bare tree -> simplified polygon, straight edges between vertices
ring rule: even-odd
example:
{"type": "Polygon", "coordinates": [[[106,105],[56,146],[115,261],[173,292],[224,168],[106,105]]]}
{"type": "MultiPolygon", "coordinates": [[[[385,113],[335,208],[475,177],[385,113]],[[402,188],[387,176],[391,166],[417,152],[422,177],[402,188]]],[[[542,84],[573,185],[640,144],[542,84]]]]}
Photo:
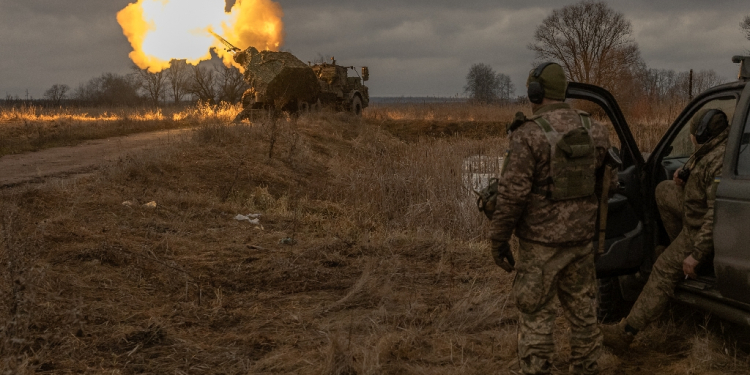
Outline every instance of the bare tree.
{"type": "Polygon", "coordinates": [[[603,2],[582,1],[578,3],[554,10],[551,15],[544,19],[534,34],[535,43],[529,44],[528,48],[536,52],[536,57],[541,60],[550,60],[558,62],[563,66],[572,81],[591,83],[605,87],[613,86],[623,70],[629,70],[640,62],[640,54],[637,44],[631,39],[632,29],[631,23],[621,14],[611,9],[603,2]]]}
{"type": "Polygon", "coordinates": [[[121,75],[110,73],[106,73],[98,77],[93,78],[84,84],[80,84],[78,88],[74,91],[73,96],[79,101],[94,105],[108,105],[112,106],[121,105],[132,105],[140,103],[141,99],[138,95],[139,84],[135,78],[131,75],[121,75]]]}
{"type": "Polygon", "coordinates": [[[217,84],[218,100],[229,103],[236,103],[240,101],[244,92],[248,89],[248,85],[245,81],[243,76],[239,69],[233,66],[228,67],[222,64],[215,66],[215,70],[217,74],[217,84]]]}
{"type": "Polygon", "coordinates": [[[59,106],[64,98],[65,99],[70,88],[67,84],[55,84],[44,92],[44,97],[52,102],[54,106],[59,106]]]}
{"type": "Polygon", "coordinates": [[[652,102],[657,103],[671,97],[682,97],[687,98],[687,93],[680,93],[678,88],[680,80],[679,74],[673,70],[659,69],[647,69],[639,79],[641,85],[642,95],[652,102]]]}
{"type": "Polygon", "coordinates": [[[169,69],[165,71],[167,83],[168,83],[170,93],[173,99],[175,104],[179,103],[188,92],[190,80],[190,70],[186,60],[171,60],[169,69]]]}
{"type": "Polygon", "coordinates": [[[712,70],[701,70],[694,73],[693,78],[693,92],[697,94],[702,92],[708,89],[721,84],[727,82],[726,78],[721,76],[715,71],[711,69],[712,70]]]}
{"type": "Polygon", "coordinates": [[[500,73],[496,75],[499,87],[499,99],[506,101],[510,100],[513,96],[515,92],[515,87],[511,80],[509,76],[505,74],[500,73]]]}
{"type": "Polygon", "coordinates": [[[213,104],[215,104],[216,96],[216,90],[215,86],[216,82],[216,78],[214,74],[215,71],[205,66],[196,65],[192,67],[191,81],[188,90],[188,92],[192,94],[201,101],[213,104]]]}
{"type": "Polygon", "coordinates": [[[630,92],[625,92],[625,97],[630,100],[625,106],[626,111],[630,109],[637,109],[637,115],[660,119],[664,121],[672,121],[677,112],[682,109],[688,100],[687,82],[688,72],[679,73],[673,70],[647,68],[644,63],[635,73],[629,87],[630,92]]]}
{"type": "Polygon", "coordinates": [[[744,19],[740,24],[741,29],[742,29],[745,34],[747,39],[750,40],[750,15],[749,15],[744,18],[744,19]]]}
{"type": "Polygon", "coordinates": [[[133,68],[140,87],[146,94],[149,100],[154,106],[158,106],[160,101],[165,99],[167,88],[167,76],[163,70],[156,73],[152,73],[146,69],[141,69],[134,65],[133,68]]]}
{"type": "Polygon", "coordinates": [[[509,99],[511,94],[514,90],[513,85],[508,76],[503,74],[497,74],[492,67],[483,63],[478,63],[472,65],[466,77],[467,83],[463,90],[472,101],[480,103],[492,103],[502,99],[509,99]]]}

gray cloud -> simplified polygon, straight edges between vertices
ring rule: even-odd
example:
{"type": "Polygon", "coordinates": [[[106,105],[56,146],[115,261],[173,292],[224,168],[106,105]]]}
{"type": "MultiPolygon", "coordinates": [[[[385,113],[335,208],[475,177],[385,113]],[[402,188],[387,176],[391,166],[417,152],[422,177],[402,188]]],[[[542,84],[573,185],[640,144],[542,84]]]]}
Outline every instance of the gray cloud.
{"type": "MultiPolygon", "coordinates": [[[[305,61],[317,59],[318,55],[334,55],[342,64],[359,66],[368,65],[371,70],[371,94],[377,96],[447,96],[462,93],[466,73],[472,63],[487,63],[497,71],[510,75],[520,94],[534,59],[533,53],[527,49],[537,25],[554,9],[562,6],[559,2],[548,0],[530,4],[526,1],[489,1],[422,0],[340,1],[278,0],[285,12],[286,48],[305,61]]],[[[115,18],[116,12],[128,4],[127,0],[108,1],[94,0],[59,1],[45,0],[0,0],[0,80],[0,94],[22,94],[27,87],[36,98],[53,83],[66,83],[72,86],[104,72],[127,73],[131,64],[127,56],[131,50],[115,18]]],[[[633,23],[635,39],[647,64],[652,67],[678,70],[711,69],[728,78],[735,77],[737,67],[730,62],[731,55],[747,52],[750,45],[739,30],[738,24],[744,15],[750,13],[744,0],[709,2],[698,0],[668,0],[662,1],[628,0],[609,3],[612,8],[623,13],[633,23]]]]}
{"type": "MultiPolygon", "coordinates": [[[[55,83],[64,83],[74,86],[92,77],[108,71],[125,72],[131,64],[126,56],[130,50],[126,40],[115,20],[115,15],[118,8],[114,2],[104,2],[92,0],[68,2],[30,0],[26,1],[0,0],[0,51],[4,51],[0,59],[0,94],[23,95],[27,88],[33,97],[40,97],[45,89],[55,83]]],[[[127,1],[121,1],[121,7],[127,6],[127,1]]]]}
{"type": "Polygon", "coordinates": [[[367,10],[335,9],[323,14],[310,13],[310,9],[296,9],[286,12],[287,47],[302,58],[312,59],[319,54],[334,55],[344,64],[369,65],[372,72],[371,91],[384,95],[454,95],[462,91],[465,75],[472,63],[483,62],[490,64],[498,71],[521,77],[527,73],[534,54],[526,49],[527,36],[533,33],[535,21],[547,13],[539,8],[512,10],[499,8],[487,9],[481,12],[463,9],[432,9],[430,13],[418,8],[399,9],[399,17],[393,17],[393,9],[367,10]]]}

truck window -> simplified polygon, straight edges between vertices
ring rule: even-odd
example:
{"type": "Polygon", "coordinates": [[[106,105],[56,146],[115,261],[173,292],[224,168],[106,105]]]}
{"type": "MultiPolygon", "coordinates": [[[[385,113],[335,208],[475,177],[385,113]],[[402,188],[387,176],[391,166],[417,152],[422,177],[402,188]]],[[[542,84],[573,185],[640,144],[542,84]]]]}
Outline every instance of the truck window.
{"type": "Polygon", "coordinates": [[[749,115],[743,132],[739,150],[736,175],[745,176],[750,176],[750,117],[749,115]]]}
{"type": "MultiPolygon", "coordinates": [[[[694,118],[691,117],[684,125],[676,137],[672,140],[670,153],[664,159],[687,158],[695,152],[695,149],[690,139],[690,124],[694,118]]],[[[699,110],[704,108],[709,109],[719,109],[726,113],[729,122],[731,123],[735,111],[737,99],[734,97],[728,97],[711,100],[703,105],[703,106],[696,108],[692,115],[694,117],[699,110]]]]}

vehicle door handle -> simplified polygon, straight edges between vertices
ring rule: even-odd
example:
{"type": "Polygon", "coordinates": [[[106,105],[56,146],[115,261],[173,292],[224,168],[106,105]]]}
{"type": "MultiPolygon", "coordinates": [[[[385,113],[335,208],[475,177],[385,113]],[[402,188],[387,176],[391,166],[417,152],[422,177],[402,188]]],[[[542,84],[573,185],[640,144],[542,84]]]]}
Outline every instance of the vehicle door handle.
{"type": "Polygon", "coordinates": [[[621,180],[619,180],[615,189],[616,192],[621,193],[625,191],[626,189],[625,183],[621,180]]]}

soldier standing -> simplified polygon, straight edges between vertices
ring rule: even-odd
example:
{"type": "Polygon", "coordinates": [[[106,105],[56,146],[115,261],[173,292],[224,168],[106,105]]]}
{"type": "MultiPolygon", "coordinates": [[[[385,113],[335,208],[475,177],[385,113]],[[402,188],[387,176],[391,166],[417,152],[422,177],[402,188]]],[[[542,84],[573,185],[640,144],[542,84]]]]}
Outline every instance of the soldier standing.
{"type": "Polygon", "coordinates": [[[551,370],[551,358],[554,353],[553,331],[556,314],[554,298],[557,294],[571,328],[571,357],[570,372],[574,374],[597,374],[602,338],[596,319],[596,294],[597,290],[593,242],[598,205],[596,193],[596,172],[603,164],[609,144],[608,130],[584,112],[574,110],[564,100],[568,82],[561,66],[554,63],[544,63],[531,71],[527,80],[528,94],[534,113],[530,119],[517,119],[510,129],[509,143],[499,184],[496,206],[491,225],[492,255],[498,265],[509,272],[514,269],[515,262],[508,242],[514,232],[519,241],[517,272],[513,287],[516,305],[519,310],[518,351],[520,369],[523,374],[548,374],[551,370]]]}
{"type": "Polygon", "coordinates": [[[661,315],[678,282],[685,277],[696,278],[696,268],[699,263],[707,259],[713,251],[713,230],[715,194],[719,183],[729,130],[727,115],[719,109],[701,109],[691,120],[691,138],[694,144],[699,147],[682,169],[675,174],[672,181],[664,181],[657,186],[655,194],[659,210],[671,243],[657,259],[645,286],[627,317],[616,325],[601,326],[605,344],[619,351],[627,349],[637,333],[661,315]]]}

